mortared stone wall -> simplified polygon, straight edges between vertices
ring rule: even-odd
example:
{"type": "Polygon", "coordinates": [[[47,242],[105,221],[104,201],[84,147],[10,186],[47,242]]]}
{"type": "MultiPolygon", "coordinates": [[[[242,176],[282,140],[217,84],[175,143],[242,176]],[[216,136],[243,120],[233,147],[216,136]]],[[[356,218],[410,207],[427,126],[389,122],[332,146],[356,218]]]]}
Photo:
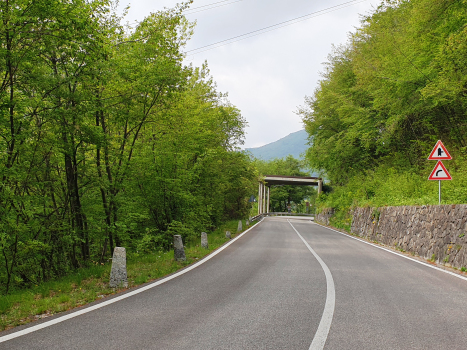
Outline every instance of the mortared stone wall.
{"type": "MultiPolygon", "coordinates": [[[[370,208],[353,208],[352,213],[353,218],[351,228],[351,233],[358,236],[402,250],[439,263],[458,268],[467,267],[467,205],[460,205],[409,206],[370,208]]],[[[332,212],[328,210],[317,216],[317,221],[329,224],[329,218],[332,212]]]]}

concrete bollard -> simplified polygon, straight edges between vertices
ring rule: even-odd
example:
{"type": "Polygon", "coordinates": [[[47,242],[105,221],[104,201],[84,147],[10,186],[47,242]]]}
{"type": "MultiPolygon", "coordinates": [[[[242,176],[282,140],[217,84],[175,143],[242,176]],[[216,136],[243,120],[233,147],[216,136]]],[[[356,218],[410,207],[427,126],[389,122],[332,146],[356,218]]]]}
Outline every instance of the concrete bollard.
{"type": "Polygon", "coordinates": [[[239,220],[237,229],[237,233],[242,231],[243,229],[242,224],[242,220],[239,220]]]}
{"type": "Polygon", "coordinates": [[[245,225],[247,228],[250,224],[250,220],[247,220],[245,224],[245,225]]]}
{"type": "Polygon", "coordinates": [[[126,260],[126,252],[125,248],[121,247],[115,247],[112,260],[112,264],[110,278],[109,286],[112,288],[124,287],[128,287],[127,277],[126,260]]]}
{"type": "Polygon", "coordinates": [[[206,232],[202,232],[201,235],[201,247],[207,249],[208,249],[208,239],[207,234],[206,232]]]}
{"type": "Polygon", "coordinates": [[[186,259],[184,248],[181,235],[174,235],[174,259],[177,261],[185,261],[186,259]]]}
{"type": "Polygon", "coordinates": [[[226,234],[226,238],[231,239],[231,232],[230,231],[226,231],[225,236],[226,234]]]}

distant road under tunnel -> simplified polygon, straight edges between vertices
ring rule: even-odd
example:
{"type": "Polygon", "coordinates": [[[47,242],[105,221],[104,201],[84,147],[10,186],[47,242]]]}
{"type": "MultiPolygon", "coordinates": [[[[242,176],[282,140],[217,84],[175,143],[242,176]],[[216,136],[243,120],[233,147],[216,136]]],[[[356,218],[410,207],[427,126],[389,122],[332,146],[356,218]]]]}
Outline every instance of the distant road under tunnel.
{"type": "Polygon", "coordinates": [[[347,349],[465,349],[467,342],[467,281],[361,242],[308,221],[275,217],[267,218],[215,256],[190,271],[148,290],[101,308],[24,335],[17,331],[26,331],[31,327],[58,319],[60,315],[6,332],[0,333],[0,349],[262,349],[347,349]],[[20,334],[9,341],[5,338],[20,334]]]}

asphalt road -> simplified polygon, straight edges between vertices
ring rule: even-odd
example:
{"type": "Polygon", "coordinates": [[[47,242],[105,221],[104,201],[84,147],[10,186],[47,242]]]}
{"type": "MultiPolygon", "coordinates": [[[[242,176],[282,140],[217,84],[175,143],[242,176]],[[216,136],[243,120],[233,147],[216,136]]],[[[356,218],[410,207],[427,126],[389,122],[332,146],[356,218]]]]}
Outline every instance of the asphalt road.
{"type": "MultiPolygon", "coordinates": [[[[308,221],[282,218],[268,218],[211,259],[178,277],[126,299],[39,330],[0,343],[0,349],[244,349],[309,349],[313,341],[312,349],[342,349],[467,349],[467,281],[342,235],[308,221]]],[[[12,333],[1,332],[0,337],[12,333]]],[[[21,329],[34,326],[37,322],[21,329]]]]}

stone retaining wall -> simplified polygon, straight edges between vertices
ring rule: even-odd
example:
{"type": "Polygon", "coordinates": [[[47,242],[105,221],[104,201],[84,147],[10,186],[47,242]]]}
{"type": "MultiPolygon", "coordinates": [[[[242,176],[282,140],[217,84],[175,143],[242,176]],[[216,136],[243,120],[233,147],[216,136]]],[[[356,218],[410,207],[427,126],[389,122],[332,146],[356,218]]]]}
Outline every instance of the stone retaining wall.
{"type": "Polygon", "coordinates": [[[315,221],[322,223],[326,225],[329,225],[329,220],[334,214],[334,210],[331,208],[325,208],[323,211],[315,216],[315,221]]]}
{"type": "MultiPolygon", "coordinates": [[[[351,229],[352,233],[370,240],[392,246],[428,259],[433,259],[440,263],[458,268],[467,267],[467,205],[444,205],[440,206],[412,206],[369,208],[356,208],[352,210],[353,217],[351,229]]],[[[329,218],[324,214],[322,219],[318,219],[321,223],[329,222],[329,218]]]]}

